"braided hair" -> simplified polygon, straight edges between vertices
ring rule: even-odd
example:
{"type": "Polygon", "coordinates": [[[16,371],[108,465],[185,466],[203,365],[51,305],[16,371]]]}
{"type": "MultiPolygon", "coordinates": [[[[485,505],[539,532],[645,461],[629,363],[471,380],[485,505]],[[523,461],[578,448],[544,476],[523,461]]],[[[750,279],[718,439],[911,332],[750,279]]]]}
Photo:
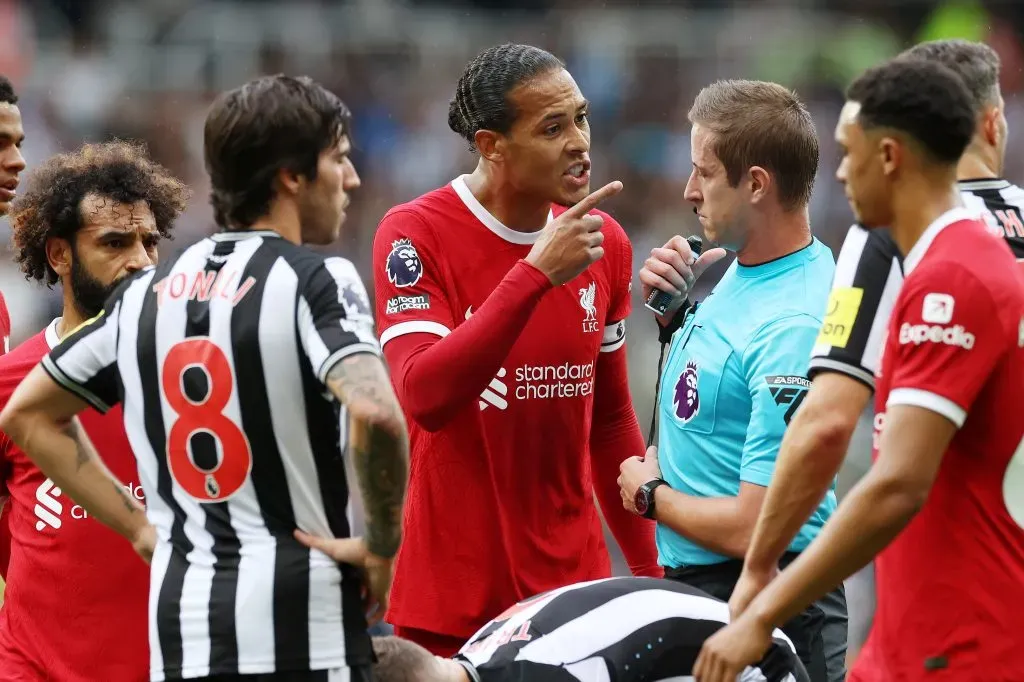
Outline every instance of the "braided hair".
{"type": "Polygon", "coordinates": [[[520,84],[533,78],[565,66],[564,62],[547,51],[533,46],[517,44],[503,44],[488,49],[476,56],[467,66],[458,83],[455,96],[450,102],[448,118],[449,127],[468,142],[471,150],[475,151],[475,133],[480,130],[490,130],[500,133],[507,133],[516,119],[517,112],[508,100],[508,93],[520,84]]]}

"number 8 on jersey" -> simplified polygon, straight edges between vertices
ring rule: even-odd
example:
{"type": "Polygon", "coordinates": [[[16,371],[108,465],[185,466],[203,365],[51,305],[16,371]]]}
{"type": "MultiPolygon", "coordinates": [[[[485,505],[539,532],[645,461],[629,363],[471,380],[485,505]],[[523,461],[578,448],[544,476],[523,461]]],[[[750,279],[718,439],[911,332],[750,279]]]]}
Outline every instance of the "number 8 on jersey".
{"type": "Polygon", "coordinates": [[[191,337],[172,345],[164,361],[161,378],[162,388],[167,404],[176,413],[167,435],[167,454],[170,473],[174,481],[189,495],[200,502],[224,501],[236,493],[245,483],[251,470],[252,454],[247,437],[237,424],[224,414],[232,393],[234,381],[230,364],[223,351],[206,337],[191,337]],[[190,369],[205,374],[206,391],[200,396],[190,395],[186,388],[201,382],[187,382],[186,374],[190,369]],[[197,438],[201,433],[213,439],[215,458],[203,457],[200,451],[209,449],[197,447],[197,438]]]}

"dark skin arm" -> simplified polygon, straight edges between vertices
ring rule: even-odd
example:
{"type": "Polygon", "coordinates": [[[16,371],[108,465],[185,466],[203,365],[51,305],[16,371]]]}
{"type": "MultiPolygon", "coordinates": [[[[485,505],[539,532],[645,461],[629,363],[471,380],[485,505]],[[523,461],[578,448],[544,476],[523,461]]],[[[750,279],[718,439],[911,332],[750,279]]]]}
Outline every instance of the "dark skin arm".
{"type": "Polygon", "coordinates": [[[146,519],[145,509],[127,492],[123,485],[106,467],[74,416],[87,407],[87,403],[55,382],[41,367],[37,365],[19,386],[0,415],[0,429],[29,456],[36,465],[90,515],[131,541],[142,557],[148,561],[151,557],[155,540],[155,532],[146,519]]]}

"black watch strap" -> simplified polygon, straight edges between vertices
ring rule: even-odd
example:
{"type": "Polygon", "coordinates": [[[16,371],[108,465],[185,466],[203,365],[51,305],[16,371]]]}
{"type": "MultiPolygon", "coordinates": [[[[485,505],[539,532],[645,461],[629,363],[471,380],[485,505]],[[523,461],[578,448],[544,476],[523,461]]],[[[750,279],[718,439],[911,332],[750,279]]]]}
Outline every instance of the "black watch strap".
{"type": "Polygon", "coordinates": [[[648,503],[646,511],[643,515],[645,518],[652,519],[654,518],[655,510],[655,498],[654,493],[657,488],[663,485],[668,485],[665,480],[658,478],[647,482],[642,486],[648,499],[648,503]]]}

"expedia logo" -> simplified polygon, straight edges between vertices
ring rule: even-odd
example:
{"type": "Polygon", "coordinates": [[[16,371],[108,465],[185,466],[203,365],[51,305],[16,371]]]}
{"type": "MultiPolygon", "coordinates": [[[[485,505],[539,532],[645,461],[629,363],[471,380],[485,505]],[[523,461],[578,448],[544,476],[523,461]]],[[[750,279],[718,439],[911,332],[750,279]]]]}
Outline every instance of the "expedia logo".
{"type": "Polygon", "coordinates": [[[900,329],[899,342],[902,346],[911,343],[918,345],[926,342],[937,343],[953,346],[961,347],[967,350],[971,350],[975,343],[975,335],[965,330],[963,326],[943,327],[939,325],[914,325],[904,322],[900,329]]]}

